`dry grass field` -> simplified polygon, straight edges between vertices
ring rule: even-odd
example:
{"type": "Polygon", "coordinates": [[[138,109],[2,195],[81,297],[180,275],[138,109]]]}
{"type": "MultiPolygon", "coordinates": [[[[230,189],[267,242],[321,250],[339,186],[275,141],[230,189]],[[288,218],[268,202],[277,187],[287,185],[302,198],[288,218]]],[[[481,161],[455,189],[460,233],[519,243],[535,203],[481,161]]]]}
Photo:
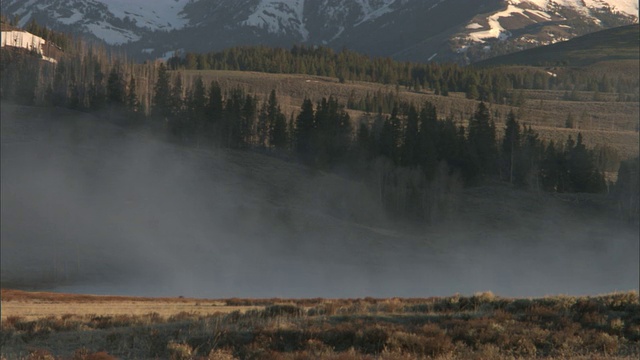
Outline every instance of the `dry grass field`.
{"type": "Polygon", "coordinates": [[[501,298],[489,293],[441,298],[409,299],[315,299],[295,300],[273,299],[254,300],[248,299],[209,300],[72,295],[2,290],[1,355],[3,359],[332,359],[632,359],[640,356],[640,305],[637,292],[618,293],[592,297],[557,296],[532,299],[501,298]],[[212,312],[198,311],[205,306],[219,310],[212,312]],[[119,316],[113,309],[122,306],[119,316]],[[84,313],[90,306],[93,314],[84,313]],[[65,314],[58,313],[65,305],[65,314]]]}
{"type": "Polygon", "coordinates": [[[89,316],[139,316],[154,313],[162,317],[170,317],[185,312],[200,315],[207,315],[261,309],[261,306],[230,306],[224,301],[192,299],[188,298],[153,298],[114,296],[100,296],[65,294],[41,292],[28,292],[16,290],[2,290],[2,320],[19,317],[30,321],[50,317],[61,317],[71,312],[76,316],[84,317],[89,316]]]}
{"type": "MultiPolygon", "coordinates": [[[[563,101],[564,91],[552,91],[528,90],[523,92],[527,101],[520,107],[492,104],[491,111],[500,115],[495,119],[499,132],[503,130],[506,115],[512,110],[518,115],[519,121],[540,133],[542,139],[565,143],[569,134],[575,139],[578,133],[582,132],[587,146],[608,145],[617,150],[624,158],[637,156],[639,151],[638,136],[640,113],[640,104],[636,102],[616,102],[614,97],[603,94],[598,101],[593,101],[593,92],[581,92],[577,94],[580,101],[563,101]],[[570,129],[565,128],[566,120],[570,113],[574,120],[574,127],[570,129]]],[[[432,91],[426,90],[418,92],[402,87],[364,82],[352,81],[342,84],[335,78],[304,75],[229,71],[209,71],[190,70],[181,72],[186,84],[190,84],[196,77],[201,76],[206,85],[215,79],[225,88],[241,87],[265,99],[271,90],[275,89],[284,112],[288,116],[297,114],[305,97],[317,101],[332,94],[345,104],[350,96],[363,99],[367,94],[373,95],[379,91],[385,93],[398,91],[400,99],[419,104],[429,101],[435,105],[441,118],[451,117],[458,123],[465,124],[477,106],[478,101],[466,99],[464,93],[451,93],[447,97],[435,95],[432,91]]],[[[349,110],[352,119],[359,119],[364,113],[360,111],[349,110]]]]}

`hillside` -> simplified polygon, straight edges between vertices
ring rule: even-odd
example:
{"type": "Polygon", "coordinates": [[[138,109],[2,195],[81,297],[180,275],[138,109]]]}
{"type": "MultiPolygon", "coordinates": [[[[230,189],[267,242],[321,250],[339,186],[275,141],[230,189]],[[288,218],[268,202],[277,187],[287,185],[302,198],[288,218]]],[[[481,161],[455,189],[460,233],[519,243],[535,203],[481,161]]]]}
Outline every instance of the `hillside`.
{"type": "MultiPolygon", "coordinates": [[[[498,127],[498,132],[502,133],[506,116],[510,110],[516,111],[520,121],[540,133],[543,139],[563,143],[570,134],[575,139],[580,131],[584,135],[586,144],[591,147],[605,144],[614,148],[625,158],[637,156],[639,150],[637,130],[640,108],[637,102],[614,102],[615,98],[606,98],[604,94],[601,101],[593,101],[593,92],[580,92],[581,100],[563,100],[563,91],[525,90],[524,94],[527,101],[520,107],[506,105],[492,104],[491,108],[500,115],[494,119],[498,127]],[[565,128],[566,118],[570,113],[577,119],[575,128],[565,128]]],[[[275,89],[287,118],[292,114],[297,115],[305,97],[311,98],[314,102],[331,95],[336,97],[345,105],[350,97],[361,98],[380,92],[386,93],[398,91],[400,99],[420,105],[427,101],[435,105],[441,118],[451,117],[460,124],[466,124],[479,101],[467,99],[463,93],[451,93],[447,96],[437,96],[430,90],[415,91],[407,88],[366,82],[352,81],[341,83],[335,78],[289,74],[272,74],[251,72],[182,70],[171,72],[175,76],[179,73],[184,79],[185,86],[192,83],[199,75],[206,84],[215,79],[225,88],[241,87],[256,94],[265,100],[271,90],[275,89]]],[[[349,110],[352,118],[356,123],[366,112],[349,110]]],[[[622,70],[626,73],[635,67],[631,65],[622,70]]],[[[592,71],[600,72],[595,65],[592,71]]]]}
{"type": "Polygon", "coordinates": [[[497,57],[479,62],[475,65],[482,66],[511,65],[554,66],[586,66],[605,61],[635,60],[637,65],[640,58],[640,26],[636,24],[601,31],[589,34],[566,41],[497,57]]]}
{"type": "Polygon", "coordinates": [[[158,141],[140,132],[131,133],[94,116],[67,110],[2,105],[2,286],[35,287],[79,292],[148,295],[295,297],[426,296],[489,290],[509,296],[528,296],[555,293],[583,294],[637,288],[638,228],[619,222],[602,195],[562,196],[519,190],[497,183],[474,188],[450,190],[439,208],[441,220],[428,227],[415,223],[390,219],[380,206],[374,174],[369,182],[354,181],[339,175],[315,171],[294,162],[254,152],[201,148],[184,148],[158,141]]]}

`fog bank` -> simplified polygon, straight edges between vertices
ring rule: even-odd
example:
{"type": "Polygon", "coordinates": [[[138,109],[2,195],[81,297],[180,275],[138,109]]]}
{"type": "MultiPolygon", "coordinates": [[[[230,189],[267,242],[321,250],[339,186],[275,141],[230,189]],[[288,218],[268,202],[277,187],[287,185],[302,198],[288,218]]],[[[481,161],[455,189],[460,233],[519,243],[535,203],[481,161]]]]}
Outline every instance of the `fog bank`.
{"type": "Polygon", "coordinates": [[[184,148],[157,140],[141,132],[126,131],[97,117],[65,110],[20,107],[2,104],[1,192],[2,286],[89,293],[151,296],[228,297],[423,297],[491,291],[501,296],[539,296],[551,294],[593,294],[638,289],[639,244],[637,228],[616,220],[591,203],[576,204],[551,196],[493,185],[461,192],[462,202],[453,219],[426,228],[388,220],[369,185],[260,154],[227,150],[184,148]]]}

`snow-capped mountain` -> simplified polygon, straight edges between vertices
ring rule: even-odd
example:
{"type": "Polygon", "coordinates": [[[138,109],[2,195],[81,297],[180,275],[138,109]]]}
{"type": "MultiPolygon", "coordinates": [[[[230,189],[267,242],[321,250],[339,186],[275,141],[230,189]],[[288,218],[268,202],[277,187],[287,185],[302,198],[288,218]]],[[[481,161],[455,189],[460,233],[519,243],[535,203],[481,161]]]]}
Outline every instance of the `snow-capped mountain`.
{"type": "Polygon", "coordinates": [[[119,45],[137,55],[158,56],[172,50],[203,51],[218,50],[229,46],[258,44],[289,47],[294,44],[325,45],[337,48],[346,47],[371,54],[414,60],[441,59],[474,59],[566,39],[589,32],[638,21],[638,0],[152,0],[2,0],[2,14],[20,16],[22,25],[32,19],[55,29],[88,35],[112,45],[119,45]]]}

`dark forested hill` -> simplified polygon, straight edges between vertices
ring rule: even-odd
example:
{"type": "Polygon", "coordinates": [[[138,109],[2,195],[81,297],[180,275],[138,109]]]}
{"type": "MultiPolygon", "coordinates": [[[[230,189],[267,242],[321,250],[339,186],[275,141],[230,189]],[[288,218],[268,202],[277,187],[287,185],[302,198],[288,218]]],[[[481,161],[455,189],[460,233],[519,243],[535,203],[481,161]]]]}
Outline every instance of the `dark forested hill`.
{"type": "Polygon", "coordinates": [[[497,57],[480,62],[475,65],[482,66],[505,65],[514,65],[553,66],[559,65],[566,66],[584,66],[603,61],[620,60],[640,60],[640,28],[639,24],[635,24],[601,31],[589,34],[566,41],[497,57]]]}

